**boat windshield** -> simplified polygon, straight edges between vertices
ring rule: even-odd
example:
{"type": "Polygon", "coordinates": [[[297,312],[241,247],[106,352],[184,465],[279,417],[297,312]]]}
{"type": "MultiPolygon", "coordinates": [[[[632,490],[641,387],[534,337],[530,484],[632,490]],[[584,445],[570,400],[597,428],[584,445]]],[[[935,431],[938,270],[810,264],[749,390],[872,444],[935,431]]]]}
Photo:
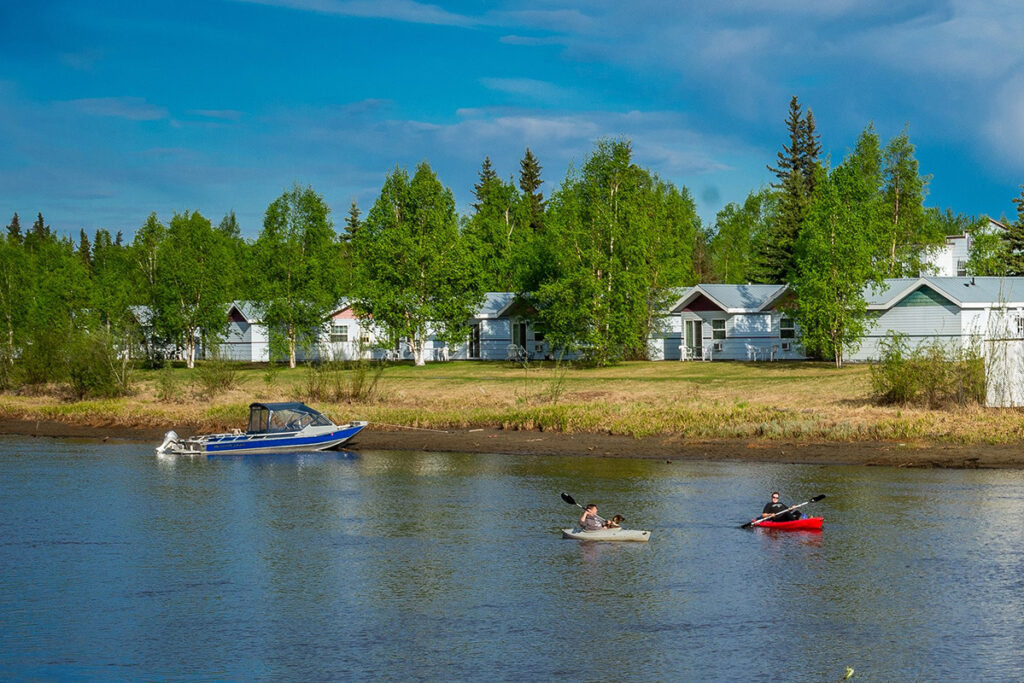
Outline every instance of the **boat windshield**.
{"type": "Polygon", "coordinates": [[[249,433],[268,432],[290,432],[297,431],[311,425],[316,426],[329,426],[333,424],[327,417],[312,408],[299,403],[287,404],[253,404],[250,409],[249,433]]]}

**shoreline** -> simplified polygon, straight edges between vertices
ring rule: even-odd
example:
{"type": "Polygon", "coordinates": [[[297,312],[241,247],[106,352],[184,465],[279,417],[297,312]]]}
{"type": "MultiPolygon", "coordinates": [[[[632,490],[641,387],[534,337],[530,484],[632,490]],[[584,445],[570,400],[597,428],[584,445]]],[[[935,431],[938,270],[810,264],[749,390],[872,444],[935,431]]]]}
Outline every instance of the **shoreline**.
{"type": "MultiPolygon", "coordinates": [[[[668,461],[737,461],[773,463],[979,469],[1024,469],[1024,458],[1019,445],[969,444],[963,445],[873,442],[802,442],[746,439],[692,441],[678,435],[637,438],[621,435],[485,428],[460,430],[392,429],[374,428],[372,424],[352,442],[350,450],[388,450],[487,453],[518,455],[559,455],[661,459],[668,461]]],[[[0,420],[0,434],[35,437],[82,438],[104,442],[110,440],[152,444],[154,450],[167,430],[162,428],[126,426],[122,424],[96,425],[57,421],[4,418],[0,420]]]]}

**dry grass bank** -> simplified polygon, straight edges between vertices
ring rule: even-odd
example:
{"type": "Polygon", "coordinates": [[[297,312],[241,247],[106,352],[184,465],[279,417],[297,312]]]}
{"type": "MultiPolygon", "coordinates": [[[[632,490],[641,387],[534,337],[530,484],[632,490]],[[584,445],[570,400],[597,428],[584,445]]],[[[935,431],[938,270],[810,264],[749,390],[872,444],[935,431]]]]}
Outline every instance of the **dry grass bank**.
{"type": "Polygon", "coordinates": [[[73,424],[203,431],[243,426],[250,400],[305,400],[337,420],[366,419],[379,427],[410,426],[446,429],[497,428],[619,435],[639,437],[670,435],[701,439],[758,439],[800,441],[893,441],[940,444],[1011,444],[1024,442],[1024,413],[1017,410],[991,410],[977,407],[942,410],[874,406],[869,399],[869,367],[857,365],[837,370],[829,364],[801,362],[729,363],[632,362],[608,368],[557,368],[550,364],[536,364],[526,368],[503,363],[453,362],[417,368],[405,363],[387,367],[371,400],[324,403],[304,396],[310,372],[304,368],[268,373],[258,366],[241,370],[235,387],[210,397],[197,391],[194,372],[182,368],[137,373],[134,395],[123,399],[69,402],[52,395],[0,395],[0,418],[54,420],[73,424]]]}

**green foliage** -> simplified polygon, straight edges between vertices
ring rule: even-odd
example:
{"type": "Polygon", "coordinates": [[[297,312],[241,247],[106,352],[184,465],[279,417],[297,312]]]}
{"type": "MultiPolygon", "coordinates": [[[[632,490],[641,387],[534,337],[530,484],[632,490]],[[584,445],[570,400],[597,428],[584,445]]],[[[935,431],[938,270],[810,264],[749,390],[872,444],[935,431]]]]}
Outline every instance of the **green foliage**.
{"type": "Polygon", "coordinates": [[[170,362],[165,360],[162,367],[157,371],[156,384],[156,395],[158,400],[168,403],[177,402],[181,397],[181,389],[175,374],[173,366],[170,362]]]}
{"type": "Polygon", "coordinates": [[[1002,236],[1004,255],[1006,262],[1006,274],[1010,276],[1024,276],[1024,186],[1021,186],[1022,190],[1021,195],[1013,200],[1018,210],[1018,219],[1008,226],[1002,236]]]}
{"type": "Polygon", "coordinates": [[[197,212],[187,212],[173,216],[164,239],[157,244],[155,253],[156,263],[153,304],[156,328],[185,348],[186,365],[194,368],[197,344],[201,335],[213,345],[224,333],[227,326],[227,308],[229,292],[229,274],[224,271],[224,263],[228,259],[227,246],[223,235],[213,228],[210,221],[197,212]]]}
{"type": "Polygon", "coordinates": [[[802,344],[810,354],[833,360],[841,368],[846,352],[856,349],[866,328],[866,302],[863,296],[864,286],[878,274],[872,262],[872,244],[863,238],[860,231],[865,215],[871,211],[871,203],[859,199],[871,196],[863,175],[852,165],[844,164],[830,176],[825,169],[819,169],[814,196],[797,248],[796,267],[792,285],[797,301],[794,316],[800,325],[802,344]]]}
{"type": "Polygon", "coordinates": [[[465,238],[459,233],[453,196],[450,190],[442,185],[426,162],[419,165],[411,180],[405,170],[396,168],[386,179],[381,191],[364,224],[352,241],[358,310],[383,328],[392,341],[403,338],[411,345],[416,365],[422,365],[424,345],[430,335],[447,342],[461,342],[468,332],[466,324],[483,298],[479,276],[465,238]]]}
{"type": "Polygon", "coordinates": [[[113,398],[131,394],[132,368],[126,346],[112,334],[101,328],[95,331],[78,331],[71,336],[67,348],[67,379],[73,395],[78,401],[88,397],[101,398],[113,398]]]}
{"type": "Polygon", "coordinates": [[[984,361],[977,349],[943,345],[937,342],[909,350],[905,335],[891,333],[882,343],[880,360],[871,366],[871,382],[874,399],[879,404],[916,404],[931,408],[985,402],[986,391],[984,361]]]}
{"type": "Polygon", "coordinates": [[[789,144],[783,146],[781,151],[777,153],[777,166],[767,168],[774,173],[778,181],[771,186],[777,191],[777,203],[767,230],[767,238],[758,242],[759,250],[754,259],[751,270],[752,280],[768,283],[781,283],[786,281],[793,267],[794,255],[801,229],[808,212],[815,186],[816,170],[821,149],[814,117],[810,109],[804,114],[796,96],[792,96],[786,123],[789,134],[789,144]]]}
{"type": "Polygon", "coordinates": [[[491,168],[489,158],[484,163],[475,191],[477,201],[474,205],[474,214],[469,217],[463,232],[468,246],[478,263],[478,271],[483,279],[482,286],[486,291],[517,291],[521,289],[528,257],[525,253],[526,246],[531,237],[529,208],[513,184],[501,181],[491,168]]]}
{"type": "Polygon", "coordinates": [[[907,131],[903,130],[900,134],[890,140],[884,151],[882,176],[886,218],[883,235],[886,265],[885,277],[902,277],[915,276],[921,271],[923,247],[942,245],[945,235],[941,224],[929,219],[923,205],[930,176],[920,176],[918,163],[914,155],[915,148],[909,139],[907,131]]]}
{"type": "Polygon", "coordinates": [[[385,362],[361,358],[355,361],[329,360],[308,364],[303,389],[303,399],[314,401],[336,402],[341,401],[368,402],[373,400],[377,397],[380,381],[387,366],[385,362]]]}
{"type": "Polygon", "coordinates": [[[220,393],[231,390],[239,385],[241,374],[241,366],[239,362],[226,359],[218,347],[214,347],[210,353],[208,359],[197,364],[194,380],[197,391],[202,397],[211,398],[220,393]]]}
{"type": "Polygon", "coordinates": [[[544,182],[541,178],[541,172],[542,168],[539,162],[527,146],[523,159],[520,163],[520,180],[519,185],[526,207],[526,211],[529,217],[529,224],[531,231],[538,232],[543,226],[546,207],[543,194],[540,190],[540,186],[544,182]]]}
{"type": "Polygon", "coordinates": [[[692,199],[685,190],[681,191],[632,163],[629,141],[601,140],[579,172],[570,172],[551,200],[543,233],[541,259],[547,266],[532,297],[540,325],[554,348],[579,353],[586,359],[599,365],[625,358],[645,357],[656,313],[662,311],[675,288],[695,282],[692,249],[699,224],[692,199]]]}
{"type": "Polygon", "coordinates": [[[330,210],[323,198],[310,187],[302,188],[296,184],[267,207],[263,228],[253,248],[254,263],[258,277],[254,287],[255,301],[269,330],[271,356],[287,355],[291,367],[295,367],[297,348],[312,349],[316,344],[325,319],[337,304],[342,294],[341,251],[330,218],[330,210]]]}
{"type": "Polygon", "coordinates": [[[742,205],[731,203],[725,206],[716,216],[715,231],[710,244],[710,257],[714,282],[741,284],[755,280],[752,262],[753,254],[765,251],[764,243],[768,238],[768,230],[774,215],[776,196],[771,190],[764,189],[750,193],[742,205]]]}

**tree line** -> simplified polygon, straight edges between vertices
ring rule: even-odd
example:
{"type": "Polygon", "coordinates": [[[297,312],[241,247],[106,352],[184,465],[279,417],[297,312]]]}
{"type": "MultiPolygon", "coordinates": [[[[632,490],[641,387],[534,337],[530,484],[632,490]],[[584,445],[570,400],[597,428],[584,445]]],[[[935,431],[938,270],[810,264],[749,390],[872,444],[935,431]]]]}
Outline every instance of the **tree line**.
{"type": "MultiPolygon", "coordinates": [[[[795,295],[791,304],[808,352],[840,362],[865,325],[864,287],[883,278],[918,274],[927,247],[941,244],[946,235],[978,230],[981,220],[923,207],[930,178],[921,174],[906,129],[884,145],[870,124],[840,164],[822,158],[815,118],[793,97],[785,124],[788,138],[771,167],[775,182],[720,210],[713,225],[702,225],[691,193],[635,163],[628,139],[601,139],[579,167],[570,167],[557,187],[545,196],[541,162],[527,148],[517,174],[502,178],[485,157],[480,170],[471,211],[460,216],[452,194],[426,161],[411,171],[398,166],[387,173],[378,196],[365,215],[353,201],[341,225],[335,226],[330,207],[312,187],[295,184],[267,206],[259,235],[246,240],[232,211],[217,224],[197,211],[177,212],[165,223],[152,213],[129,241],[102,228],[77,240],[54,233],[40,215],[25,231],[16,212],[0,242],[0,387],[58,381],[74,374],[86,349],[102,347],[105,359],[123,358],[128,344],[137,343],[140,310],[156,339],[180,348],[189,368],[195,363],[198,344],[215,348],[227,329],[228,304],[235,299],[252,302],[269,330],[272,356],[295,365],[298,349],[312,347],[327,315],[344,299],[375,321],[389,345],[404,339],[420,364],[428,334],[453,344],[465,339],[469,319],[487,291],[518,291],[533,323],[556,348],[572,351],[598,364],[646,357],[648,337],[660,326],[660,314],[681,288],[700,282],[790,282],[795,295]]],[[[1022,274],[1024,193],[1018,219],[1002,237],[979,234],[970,268],[978,274],[1022,274]]]]}

